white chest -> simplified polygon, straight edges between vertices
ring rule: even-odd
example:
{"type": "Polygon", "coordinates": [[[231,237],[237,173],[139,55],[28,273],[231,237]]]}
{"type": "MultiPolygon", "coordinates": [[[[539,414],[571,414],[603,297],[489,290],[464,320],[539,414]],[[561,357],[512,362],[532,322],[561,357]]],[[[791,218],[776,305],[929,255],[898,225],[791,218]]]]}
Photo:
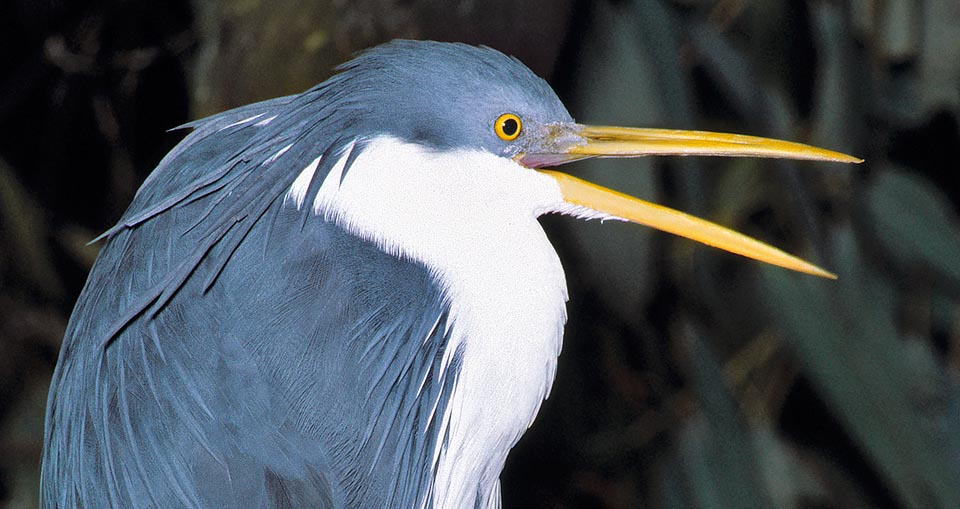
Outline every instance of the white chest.
{"type": "MultiPolygon", "coordinates": [[[[372,139],[343,176],[344,157],[330,170],[312,204],[315,211],[392,254],[413,259],[429,267],[443,290],[451,309],[447,366],[454,352],[462,352],[460,368],[446,411],[440,416],[444,435],[436,452],[432,501],[436,507],[473,507],[476,499],[497,506],[499,501],[498,478],[507,454],[533,420],[554,379],[565,319],[566,284],[560,261],[536,219],[539,214],[565,208],[555,180],[492,154],[474,151],[436,153],[389,138],[372,139]]],[[[306,190],[317,166],[316,161],[305,169],[287,196],[299,206],[307,201],[306,190]]]]}

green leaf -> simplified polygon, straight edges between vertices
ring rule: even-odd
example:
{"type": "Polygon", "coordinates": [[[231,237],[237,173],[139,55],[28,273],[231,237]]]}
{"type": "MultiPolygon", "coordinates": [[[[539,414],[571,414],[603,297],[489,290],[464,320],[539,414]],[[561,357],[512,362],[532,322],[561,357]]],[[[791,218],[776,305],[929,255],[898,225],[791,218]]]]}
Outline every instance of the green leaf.
{"type": "Polygon", "coordinates": [[[950,417],[951,408],[956,408],[956,391],[946,383],[942,368],[933,362],[917,362],[915,348],[898,338],[894,320],[895,292],[886,279],[863,261],[856,238],[850,228],[838,230],[834,242],[839,282],[823,281],[770,268],[763,268],[763,283],[769,293],[768,306],[822,397],[875,466],[898,494],[901,502],[910,507],[960,507],[960,453],[945,436],[960,436],[960,420],[950,417]],[[926,423],[941,422],[939,430],[926,423]],[[929,401],[942,401],[940,405],[931,405],[929,401]]]}
{"type": "Polygon", "coordinates": [[[868,215],[865,226],[871,230],[882,250],[900,267],[925,269],[936,275],[935,281],[955,290],[960,289],[960,229],[949,202],[931,183],[921,177],[904,172],[890,169],[879,173],[866,192],[866,199],[868,215]]]}

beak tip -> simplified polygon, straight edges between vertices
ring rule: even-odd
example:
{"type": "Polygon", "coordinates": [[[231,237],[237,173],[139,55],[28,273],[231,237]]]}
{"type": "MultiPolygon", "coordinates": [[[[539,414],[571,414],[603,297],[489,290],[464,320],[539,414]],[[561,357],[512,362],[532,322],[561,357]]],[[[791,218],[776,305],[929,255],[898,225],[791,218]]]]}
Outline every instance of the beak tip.
{"type": "Polygon", "coordinates": [[[804,262],[806,266],[802,268],[795,268],[792,270],[797,270],[804,273],[818,277],[831,280],[838,280],[838,276],[834,273],[826,270],[815,265],[807,264],[804,262]]]}

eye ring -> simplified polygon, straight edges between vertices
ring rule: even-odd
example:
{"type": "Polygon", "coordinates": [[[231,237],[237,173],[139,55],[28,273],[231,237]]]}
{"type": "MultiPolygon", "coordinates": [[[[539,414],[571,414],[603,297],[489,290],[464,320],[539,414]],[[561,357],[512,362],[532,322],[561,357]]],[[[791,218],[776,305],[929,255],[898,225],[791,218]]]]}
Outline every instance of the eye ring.
{"type": "Polygon", "coordinates": [[[499,116],[496,120],[494,126],[495,134],[501,139],[505,141],[513,141],[520,135],[522,128],[522,123],[520,119],[517,115],[510,113],[506,113],[499,116]]]}

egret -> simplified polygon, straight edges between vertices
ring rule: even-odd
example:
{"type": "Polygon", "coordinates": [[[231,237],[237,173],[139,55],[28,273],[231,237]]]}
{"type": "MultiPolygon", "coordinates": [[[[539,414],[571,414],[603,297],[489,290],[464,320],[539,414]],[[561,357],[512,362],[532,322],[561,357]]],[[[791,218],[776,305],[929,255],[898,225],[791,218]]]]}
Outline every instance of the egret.
{"type": "Polygon", "coordinates": [[[854,157],[801,144],[747,136],[690,131],[588,126],[575,123],[550,87],[517,60],[489,48],[450,43],[395,41],[361,53],[326,81],[305,92],[237,108],[185,125],[192,129],[147,178],[119,222],[100,237],[106,239],[69,322],[48,398],[41,484],[43,507],[257,507],[488,508],[500,506],[499,476],[509,452],[532,423],[554,380],[565,320],[566,284],[560,261],[536,218],[544,214],[636,222],[790,269],[830,278],[829,272],[765,244],[706,221],[597,186],[545,167],[586,158],[656,155],[760,156],[857,163],[854,157]]]}

